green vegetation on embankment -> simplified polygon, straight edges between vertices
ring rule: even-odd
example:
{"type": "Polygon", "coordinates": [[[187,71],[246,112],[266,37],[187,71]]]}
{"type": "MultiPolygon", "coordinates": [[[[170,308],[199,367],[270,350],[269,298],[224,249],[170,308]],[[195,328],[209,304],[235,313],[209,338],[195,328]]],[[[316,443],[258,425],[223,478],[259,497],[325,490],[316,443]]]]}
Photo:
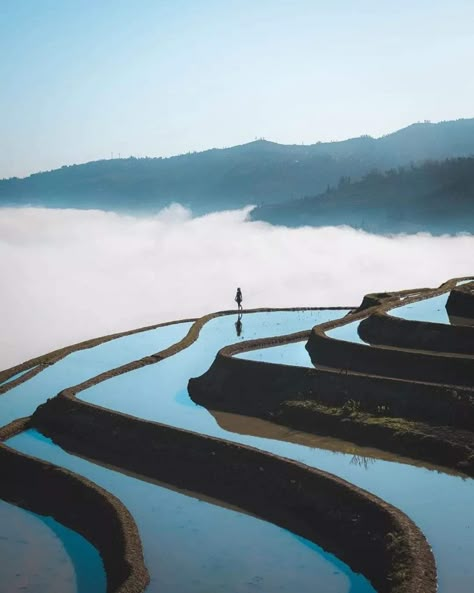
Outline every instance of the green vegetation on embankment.
{"type": "Polygon", "coordinates": [[[343,176],[335,187],[328,187],[324,193],[282,203],[262,206],[253,210],[251,215],[252,219],[293,227],[302,226],[329,226],[346,225],[377,233],[403,233],[426,232],[437,234],[466,232],[474,234],[474,158],[459,158],[436,162],[427,162],[420,165],[388,170],[384,172],[373,171],[364,176],[362,180],[354,182],[343,176]]]}
{"type": "Polygon", "coordinates": [[[384,416],[382,410],[380,415],[360,411],[358,402],[350,399],[343,407],[333,407],[325,406],[313,400],[289,400],[284,402],[271,412],[271,420],[298,430],[341,438],[366,446],[377,447],[398,454],[457,469],[474,477],[474,435],[471,431],[455,429],[451,427],[431,425],[427,423],[399,418],[384,416]]]}

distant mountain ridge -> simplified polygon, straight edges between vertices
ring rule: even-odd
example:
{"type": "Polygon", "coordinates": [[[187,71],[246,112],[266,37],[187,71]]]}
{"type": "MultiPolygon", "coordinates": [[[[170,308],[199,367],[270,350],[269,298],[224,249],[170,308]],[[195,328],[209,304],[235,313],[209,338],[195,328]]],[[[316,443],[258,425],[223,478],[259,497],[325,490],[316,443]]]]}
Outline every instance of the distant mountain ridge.
{"type": "Polygon", "coordinates": [[[346,225],[380,234],[427,232],[434,234],[474,233],[474,157],[425,162],[421,165],[388,170],[384,173],[372,172],[359,181],[353,182],[342,176],[336,188],[328,188],[324,193],[314,196],[272,205],[267,205],[254,209],[251,214],[252,219],[290,227],[307,226],[333,226],[346,225]]]}
{"type": "Polygon", "coordinates": [[[343,141],[308,145],[283,145],[262,140],[224,149],[218,149],[166,158],[119,159],[96,161],[79,165],[66,166],[52,171],[34,174],[22,179],[15,178],[0,180],[0,205],[40,205],[50,207],[98,208],[107,210],[146,211],[156,210],[173,202],[180,202],[199,214],[251,204],[277,203],[323,192],[328,185],[335,186],[342,175],[357,180],[374,169],[383,170],[431,159],[440,159],[474,155],[474,118],[436,123],[418,123],[378,139],[364,136],[343,141]]]}

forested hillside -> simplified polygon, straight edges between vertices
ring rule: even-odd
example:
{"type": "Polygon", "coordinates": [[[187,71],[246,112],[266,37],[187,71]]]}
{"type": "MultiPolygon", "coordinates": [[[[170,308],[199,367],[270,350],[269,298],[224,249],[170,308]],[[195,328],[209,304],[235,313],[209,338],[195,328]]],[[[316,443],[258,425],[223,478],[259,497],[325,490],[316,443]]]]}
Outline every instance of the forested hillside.
{"type": "Polygon", "coordinates": [[[0,205],[20,205],[29,204],[53,207],[97,208],[114,210],[141,211],[155,210],[173,202],[179,202],[199,213],[238,207],[248,204],[266,204],[286,201],[324,192],[328,186],[335,186],[342,177],[358,180],[373,169],[384,170],[425,160],[474,155],[474,118],[434,124],[428,123],[415,124],[377,140],[367,136],[338,142],[303,145],[281,145],[263,140],[225,149],[217,149],[167,158],[134,158],[97,161],[79,165],[65,166],[56,170],[35,174],[23,179],[14,178],[0,181],[0,205]]]}
{"type": "Polygon", "coordinates": [[[371,172],[358,182],[352,182],[346,177],[340,178],[338,185],[316,196],[258,208],[252,212],[252,219],[288,226],[307,226],[347,225],[378,233],[391,233],[427,231],[436,234],[465,232],[474,233],[474,158],[459,158],[436,162],[427,162],[422,165],[389,170],[383,173],[371,172]]]}

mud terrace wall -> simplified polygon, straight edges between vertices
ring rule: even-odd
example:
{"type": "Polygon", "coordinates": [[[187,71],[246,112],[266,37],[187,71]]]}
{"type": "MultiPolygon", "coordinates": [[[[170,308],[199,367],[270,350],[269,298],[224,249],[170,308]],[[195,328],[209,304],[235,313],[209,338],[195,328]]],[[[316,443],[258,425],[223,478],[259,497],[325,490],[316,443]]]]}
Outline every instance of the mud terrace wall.
{"type": "Polygon", "coordinates": [[[342,372],[332,369],[297,367],[280,364],[264,363],[231,356],[244,348],[246,343],[222,349],[208,371],[200,377],[189,381],[189,391],[194,401],[211,409],[261,416],[263,412],[273,409],[285,400],[302,398],[317,401],[330,406],[340,406],[351,399],[359,402],[363,410],[373,410],[380,406],[388,406],[391,416],[398,416],[416,420],[436,422],[471,429],[474,424],[474,393],[473,389],[395,379],[388,377],[342,372]]]}
{"type": "Polygon", "coordinates": [[[472,283],[457,287],[452,290],[447,302],[446,307],[449,315],[459,317],[474,319],[474,282],[472,283]]]}
{"type": "Polygon", "coordinates": [[[78,351],[94,347],[112,340],[130,335],[147,331],[174,324],[195,321],[195,318],[162,323],[99,337],[91,339],[55,350],[49,353],[28,360],[24,362],[4,370],[0,372],[0,395],[20,384],[28,380],[49,366],[57,362],[69,354],[78,351]],[[7,383],[3,383],[17,374],[29,370],[25,374],[7,383]]]}
{"type": "MultiPolygon", "coordinates": [[[[405,350],[394,342],[407,333],[400,328],[412,327],[418,331],[413,331],[413,337],[402,338],[420,344],[425,339],[425,345],[430,343],[434,345],[441,342],[440,333],[452,342],[458,336],[461,341],[461,350],[469,349],[469,338],[472,334],[467,327],[457,330],[450,326],[440,329],[433,323],[404,322],[393,318],[388,319],[387,313],[395,306],[402,304],[399,298],[403,297],[403,304],[409,304],[424,298],[434,297],[450,291],[470,294],[470,288],[474,283],[469,283],[456,288],[456,284],[463,279],[453,279],[444,283],[437,289],[421,289],[393,293],[368,295],[359,310],[350,316],[350,320],[355,321],[359,320],[368,331],[375,326],[381,330],[373,345],[363,344],[331,338],[327,336],[327,331],[345,324],[349,319],[325,323],[313,328],[306,347],[315,366],[341,369],[347,372],[375,375],[421,382],[470,387],[474,386],[474,357],[470,353],[446,352],[449,342],[445,343],[442,351],[437,352],[405,350]],[[389,346],[375,345],[388,339],[389,346]]],[[[372,338],[376,332],[374,328],[368,337],[372,338]]],[[[439,350],[433,346],[432,350],[439,350]]]]}
{"type": "Polygon", "coordinates": [[[359,308],[343,318],[319,325],[309,332],[239,343],[223,348],[205,375],[189,381],[189,391],[193,401],[212,410],[242,414],[280,422],[298,429],[320,432],[416,457],[459,469],[471,476],[474,469],[472,430],[474,425],[474,357],[396,349],[391,347],[376,347],[333,339],[326,336],[328,330],[372,316],[386,320],[386,312],[400,304],[402,296],[405,304],[446,292],[461,279],[452,279],[437,289],[419,289],[367,295],[359,308]],[[234,357],[249,351],[305,340],[309,337],[314,347],[313,357],[316,367],[300,367],[255,361],[234,357]],[[448,379],[465,385],[444,383],[448,379]],[[464,375],[459,379],[459,368],[464,375]]]}
{"type": "Polygon", "coordinates": [[[418,351],[416,352],[381,346],[374,346],[333,339],[324,334],[319,328],[315,328],[311,333],[307,346],[312,361],[315,366],[338,368],[359,373],[385,376],[410,380],[461,386],[474,386],[474,357],[463,355],[446,355],[418,351]]]}
{"type": "MultiPolygon", "coordinates": [[[[188,346],[196,340],[203,325],[212,318],[236,311],[224,311],[201,318],[195,322],[185,338],[166,350],[111,370],[59,395],[38,408],[31,421],[34,426],[74,453],[218,499],[246,510],[316,542],[368,577],[380,593],[434,593],[436,589],[436,572],[430,548],[420,531],[404,514],[374,496],[324,472],[247,447],[117,413],[76,399],[76,393],[103,380],[148,364],[154,364],[188,346]]],[[[248,348],[248,342],[221,350],[209,371],[201,378],[190,382],[192,394],[204,394],[207,406],[230,411],[261,412],[298,393],[329,404],[339,405],[351,398],[362,399],[372,405],[390,405],[393,413],[415,418],[435,420],[442,418],[444,423],[472,428],[474,395],[471,389],[461,385],[473,383],[472,357],[454,356],[455,362],[439,371],[444,379],[456,376],[456,382],[449,386],[419,380],[434,368],[435,354],[429,354],[419,370],[410,362],[409,377],[390,377],[326,368],[315,369],[260,363],[231,356],[248,348]]],[[[20,471],[21,477],[16,488],[30,491],[31,507],[55,508],[58,520],[83,534],[102,551],[109,576],[109,591],[138,592],[146,585],[146,578],[137,563],[137,550],[117,514],[101,508],[104,499],[74,485],[75,475],[67,477],[65,487],[60,483],[68,472],[21,454],[21,462],[8,457],[17,454],[0,444],[0,458],[12,466],[6,482],[12,482],[14,473],[20,471]],[[135,577],[127,577],[124,566],[116,567],[117,558],[129,558],[130,550],[135,562],[135,577]],[[47,485],[36,493],[27,474],[35,475],[47,485]],[[93,509],[85,510],[81,505],[88,496],[97,501],[93,509]],[[52,499],[51,492],[62,489],[68,495],[61,500],[52,499]],[[71,503],[77,499],[75,492],[83,493],[74,509],[75,516],[71,519],[71,503]],[[120,537],[110,538],[111,528],[103,525],[104,517],[120,537]]],[[[323,331],[347,321],[327,322],[316,331],[254,342],[252,349],[319,336],[327,349],[326,356],[350,360],[347,369],[366,364],[365,355],[351,349],[352,344],[344,342],[342,350],[334,351],[323,331]]],[[[350,319],[360,319],[377,310],[385,310],[399,303],[399,295],[404,294],[406,303],[422,294],[436,294],[428,288],[415,291],[367,295],[362,308],[350,319]]],[[[75,350],[90,347],[109,339],[136,332],[125,332],[73,346],[26,362],[0,374],[0,382],[16,374],[37,365],[42,368],[75,350]]],[[[376,371],[387,369],[384,357],[392,348],[376,348],[382,352],[376,371]]],[[[456,281],[448,281],[437,292],[443,292],[456,281]]],[[[408,360],[398,359],[399,368],[408,360]]],[[[0,390],[13,387],[18,380],[0,390]]]]}
{"type": "Polygon", "coordinates": [[[369,578],[380,593],[433,593],[437,590],[434,562],[429,546],[420,531],[404,514],[376,497],[326,473],[252,448],[120,414],[74,399],[74,393],[67,390],[39,408],[32,419],[33,425],[71,451],[183,488],[192,490],[232,504],[320,544],[369,578]]]}
{"type": "MultiPolygon", "coordinates": [[[[134,520],[121,502],[112,495],[92,482],[67,470],[16,451],[0,443],[0,465],[2,472],[0,483],[0,497],[4,500],[38,514],[51,516],[64,525],[82,535],[100,551],[107,575],[107,592],[112,593],[142,593],[150,580],[144,564],[141,543],[134,520]]],[[[0,440],[7,439],[27,427],[27,421],[15,422],[0,430],[0,440]]]]}
{"type": "MultiPolygon", "coordinates": [[[[401,348],[435,351],[459,354],[474,355],[474,327],[436,323],[427,323],[394,317],[386,313],[374,313],[359,324],[359,334],[362,339],[370,344],[383,345],[401,348]]],[[[472,364],[474,365],[474,358],[472,364]]]]}

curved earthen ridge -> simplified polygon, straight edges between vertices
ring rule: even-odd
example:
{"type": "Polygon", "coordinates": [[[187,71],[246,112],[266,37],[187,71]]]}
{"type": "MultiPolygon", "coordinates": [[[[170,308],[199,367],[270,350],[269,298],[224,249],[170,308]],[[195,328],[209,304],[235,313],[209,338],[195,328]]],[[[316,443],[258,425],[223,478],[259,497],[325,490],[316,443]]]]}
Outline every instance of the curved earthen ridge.
{"type": "MultiPolygon", "coordinates": [[[[212,313],[199,318],[190,318],[162,323],[90,339],[52,351],[48,353],[28,360],[0,372],[0,395],[33,377],[47,367],[57,362],[68,355],[74,352],[94,347],[115,339],[176,324],[194,322],[187,335],[179,342],[180,347],[172,352],[175,353],[189,345],[196,340],[203,325],[212,319],[221,316],[235,314],[237,310],[225,310],[218,312],[212,313]],[[29,370],[30,370],[16,379],[7,383],[3,383],[17,374],[29,370]]],[[[341,310],[348,309],[352,307],[294,307],[290,308],[260,308],[244,310],[247,314],[252,313],[286,311],[321,310],[341,310]]],[[[168,349],[164,351],[150,355],[148,364],[156,363],[163,355],[168,356],[168,349]]]]}
{"type": "Polygon", "coordinates": [[[0,462],[2,469],[2,478],[0,482],[0,498],[20,507],[42,515],[50,515],[62,524],[82,535],[100,551],[107,577],[107,593],[143,593],[149,581],[149,575],[144,563],[141,542],[135,522],[126,507],[113,495],[89,480],[68,470],[14,450],[1,442],[29,428],[29,418],[24,418],[15,421],[0,429],[0,462]]]}
{"type": "Polygon", "coordinates": [[[474,475],[474,446],[472,438],[472,421],[462,413],[462,401],[473,396],[472,390],[450,390],[445,386],[351,373],[346,374],[333,369],[316,369],[255,361],[231,356],[238,348],[228,347],[219,352],[209,370],[203,375],[189,382],[188,390],[193,401],[210,409],[256,417],[278,422],[298,430],[337,437],[366,446],[373,446],[406,456],[457,469],[469,475],[474,475]],[[393,423],[387,418],[383,427],[380,423],[358,421],[348,415],[335,412],[352,401],[360,402],[361,411],[375,409],[379,406],[389,407],[393,423]],[[315,410],[302,409],[300,414],[296,408],[287,406],[287,402],[314,402],[315,410]],[[428,421],[440,420],[445,428],[434,431],[428,421]],[[452,431],[452,423],[466,424],[467,431],[452,431]],[[397,420],[408,415],[418,420],[405,421],[402,428],[397,420]]]}
{"type": "MultiPolygon", "coordinates": [[[[466,386],[450,385],[432,380],[398,377],[391,375],[391,366],[399,352],[392,348],[377,348],[378,352],[385,356],[386,374],[382,373],[379,368],[370,366],[370,357],[365,362],[368,370],[357,369],[357,355],[362,351],[372,357],[372,346],[347,342],[326,336],[326,331],[354,321],[365,319],[372,312],[378,312],[380,308],[389,309],[400,302],[399,295],[414,294],[412,290],[394,293],[382,300],[383,304],[351,313],[340,319],[330,321],[314,327],[312,331],[301,332],[283,336],[241,342],[224,347],[217,353],[215,361],[204,375],[189,382],[190,393],[196,402],[218,410],[245,413],[260,411],[294,396],[306,395],[327,405],[342,405],[349,399],[362,400],[370,408],[390,404],[393,414],[421,421],[438,421],[468,429],[474,425],[474,393],[469,382],[466,386]],[[253,350],[308,340],[318,341],[317,368],[292,366],[248,360],[234,356],[253,350]],[[236,410],[234,399],[240,404],[236,410]]],[[[441,288],[435,290],[425,289],[417,290],[415,296],[405,298],[404,303],[418,300],[421,291],[427,297],[444,292],[444,287],[459,280],[455,279],[443,284],[441,288]]],[[[474,361],[469,357],[460,357],[460,361],[465,365],[467,377],[474,372],[474,361]]],[[[409,361],[416,365],[420,365],[418,353],[406,352],[401,355],[405,363],[404,355],[410,355],[409,361]]]]}
{"type": "Polygon", "coordinates": [[[400,304],[400,297],[404,297],[403,304],[444,292],[460,280],[455,279],[442,284],[439,289],[419,289],[373,295],[368,299],[379,304],[360,308],[341,319],[330,321],[315,327],[312,331],[233,344],[219,351],[214,362],[205,374],[189,382],[189,392],[194,401],[211,409],[274,420],[301,430],[314,430],[352,440],[363,445],[376,446],[398,453],[460,470],[474,476],[474,445],[471,431],[474,424],[474,392],[472,388],[382,375],[375,369],[365,373],[352,371],[351,359],[360,347],[368,350],[372,347],[341,341],[325,336],[325,331],[350,322],[363,319],[382,308],[388,310],[400,304]],[[333,367],[298,367],[233,357],[238,353],[305,340],[317,331],[323,341],[323,346],[335,344],[338,352],[331,361],[333,367]],[[362,411],[373,413],[380,409],[387,410],[390,417],[407,419],[402,435],[399,423],[388,420],[385,426],[370,421],[358,422],[331,411],[339,410],[349,401],[358,402],[362,411]],[[303,418],[303,411],[286,405],[287,400],[312,402],[323,405],[311,410],[312,429],[303,418]],[[451,426],[457,427],[456,438],[452,438],[451,426]],[[439,426],[435,430],[431,427],[432,423],[439,426]]]}
{"type": "Polygon", "coordinates": [[[408,320],[391,315],[387,310],[373,313],[361,322],[358,328],[359,335],[364,341],[374,345],[387,346],[404,349],[467,355],[474,356],[474,328],[467,325],[454,325],[439,323],[408,320]]]}
{"type": "Polygon", "coordinates": [[[122,414],[76,399],[77,387],[64,391],[38,408],[32,418],[32,424],[60,445],[74,453],[128,470],[178,487],[192,490],[233,505],[279,525],[316,542],[368,577],[380,593],[431,593],[436,591],[436,573],[430,548],[415,524],[400,511],[374,496],[334,476],[307,466],[246,446],[122,414]]]}
{"type": "Polygon", "coordinates": [[[469,283],[453,288],[447,302],[446,307],[448,314],[454,317],[463,318],[472,322],[474,319],[474,282],[469,283]]]}
{"type": "MultiPolygon", "coordinates": [[[[466,313],[466,309],[454,309],[458,314],[453,313],[452,303],[457,301],[456,294],[471,295],[469,286],[474,288],[474,281],[457,287],[452,288],[446,306],[447,312],[456,319],[456,324],[452,325],[433,322],[424,322],[399,318],[393,315],[393,310],[382,307],[370,314],[366,319],[362,320],[358,328],[359,334],[363,340],[373,345],[382,345],[405,349],[411,349],[433,351],[448,353],[474,355],[474,328],[469,320],[458,313],[466,313]]],[[[471,296],[472,302],[472,317],[474,317],[474,296],[471,296]]],[[[377,303],[383,305],[383,299],[377,303]]],[[[464,303],[464,296],[459,300],[464,303]]],[[[433,296],[428,291],[428,297],[433,296]]],[[[452,282],[459,282],[458,278],[452,282]]],[[[442,292],[448,292],[448,289],[442,292]]],[[[419,296],[427,296],[423,294],[419,296]]]]}
{"type": "MultiPolygon", "coordinates": [[[[74,351],[90,348],[113,339],[173,324],[189,322],[194,319],[177,320],[97,338],[66,347],[32,359],[0,373],[0,380],[4,381],[15,374],[31,368],[31,371],[5,385],[0,386],[0,394],[31,378],[48,366],[55,363],[74,351]]],[[[199,319],[193,324],[185,337],[167,349],[106,372],[83,384],[84,390],[89,385],[149,364],[153,364],[176,353],[192,344],[196,340],[203,325],[213,318],[225,315],[235,314],[235,310],[228,310],[209,314],[199,319]]],[[[0,455],[6,456],[6,450],[18,460],[22,459],[22,454],[13,451],[2,445],[1,441],[9,438],[27,428],[30,419],[22,419],[11,423],[0,429],[0,455]]],[[[127,584],[127,588],[109,589],[121,593],[134,593],[142,590],[146,584],[143,580],[139,560],[143,565],[143,559],[141,555],[141,544],[137,533],[138,542],[140,546],[140,559],[134,555],[133,560],[134,564],[131,579],[131,585],[127,584]]],[[[116,549],[109,563],[111,570],[106,563],[109,579],[116,580],[116,575],[123,563],[116,549]]],[[[246,310],[246,313],[281,311],[296,311],[318,309],[324,308],[297,307],[293,308],[279,308],[273,309],[265,308],[246,310]]],[[[42,509],[50,509],[49,505],[31,499],[25,507],[33,510],[40,504],[40,514],[42,509]]],[[[66,511],[63,521],[57,520],[74,529],[66,511]]],[[[132,522],[136,533],[136,526],[124,506],[125,514],[120,518],[125,520],[127,515],[132,522]]],[[[126,546],[135,549],[132,538],[126,546]]],[[[4,498],[5,490],[0,487],[0,497],[4,498]]],[[[105,494],[115,501],[115,498],[104,490],[105,494]]],[[[30,489],[30,495],[34,498],[34,489],[30,489]]],[[[345,309],[345,307],[331,307],[331,309],[345,309]]],[[[75,475],[59,468],[57,469],[68,474],[75,475]]],[[[124,530],[125,536],[129,534],[130,530],[124,530]]],[[[96,536],[92,533],[90,538],[86,536],[90,540],[96,536]]],[[[148,574],[143,566],[146,576],[148,583],[148,574]]],[[[50,514],[54,516],[54,512],[46,510],[50,514]]],[[[44,464],[48,466],[55,467],[50,464],[44,464]]],[[[79,528],[78,532],[83,533],[79,528]]]]}
{"type": "MultiPolygon", "coordinates": [[[[388,298],[378,305],[358,311],[342,320],[328,322],[314,327],[308,341],[307,348],[314,365],[340,369],[350,372],[376,375],[408,380],[455,386],[461,386],[469,388],[474,384],[474,357],[470,355],[405,349],[381,345],[370,345],[344,341],[328,336],[327,331],[341,326],[352,321],[360,321],[372,315],[385,313],[394,307],[394,299],[388,298]]],[[[440,295],[454,287],[459,280],[455,279],[443,283],[438,289],[423,292],[423,299],[440,295]]],[[[420,300],[420,294],[405,297],[403,304],[408,304],[420,300]]]]}
{"type": "Polygon", "coordinates": [[[368,576],[381,592],[400,593],[430,593],[436,591],[436,575],[433,556],[427,543],[420,531],[404,514],[374,496],[324,472],[247,447],[124,415],[75,399],[76,393],[113,376],[163,359],[186,347],[196,339],[202,326],[213,314],[197,321],[184,339],[159,354],[113,369],[75,387],[64,391],[38,408],[32,418],[32,424],[72,451],[182,487],[192,489],[233,504],[321,543],[328,549],[368,576]]]}
{"type": "Polygon", "coordinates": [[[127,416],[75,399],[75,393],[111,377],[163,359],[190,345],[196,338],[205,322],[216,316],[236,312],[230,311],[209,315],[197,321],[184,339],[162,352],[109,371],[62,393],[39,408],[32,418],[33,424],[73,451],[158,479],[230,502],[319,542],[368,576],[381,592],[428,593],[436,591],[436,576],[432,554],[422,534],[404,514],[373,496],[329,474],[250,448],[127,416]],[[120,438],[106,438],[112,434],[120,438]],[[288,475],[297,476],[286,481],[288,475]],[[306,487],[308,480],[313,485],[306,487]]]}
{"type": "Polygon", "coordinates": [[[99,337],[87,340],[52,351],[48,353],[28,360],[0,372],[0,395],[6,392],[20,384],[30,379],[49,366],[57,362],[68,355],[74,352],[94,347],[112,340],[134,334],[152,330],[171,325],[189,322],[194,322],[197,318],[190,318],[181,320],[162,323],[99,337]],[[3,383],[17,374],[29,369],[32,369],[9,383],[3,383]]]}

